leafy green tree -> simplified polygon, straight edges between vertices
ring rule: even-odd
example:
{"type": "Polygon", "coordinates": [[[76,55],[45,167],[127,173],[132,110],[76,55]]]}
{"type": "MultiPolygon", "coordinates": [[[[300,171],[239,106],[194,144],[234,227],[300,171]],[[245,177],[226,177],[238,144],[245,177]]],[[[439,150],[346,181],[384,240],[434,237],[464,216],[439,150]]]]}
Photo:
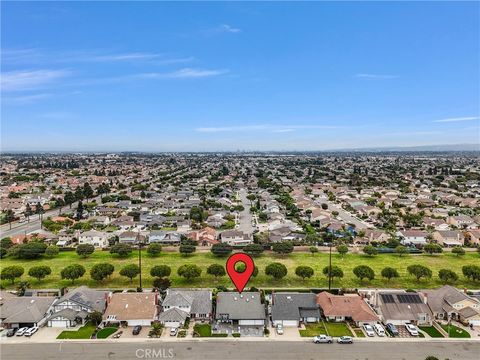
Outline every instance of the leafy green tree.
{"type": "Polygon", "coordinates": [[[458,255],[456,256],[461,256],[465,255],[465,249],[463,247],[459,246],[456,246],[452,248],[452,253],[458,255]]]}
{"type": "Polygon", "coordinates": [[[287,241],[283,242],[273,243],[272,250],[278,254],[284,255],[287,254],[292,253],[294,248],[293,243],[289,242],[290,241],[287,241]]]}
{"type": "Polygon", "coordinates": [[[17,293],[18,296],[22,297],[24,296],[27,289],[30,288],[30,283],[27,281],[20,281],[16,287],[17,293]]]}
{"type": "Polygon", "coordinates": [[[85,258],[86,258],[94,252],[95,248],[92,244],[81,244],[77,246],[76,251],[76,252],[80,257],[85,258]]]}
{"type": "Polygon", "coordinates": [[[377,248],[371,245],[367,245],[363,248],[363,252],[367,255],[370,256],[374,256],[378,254],[378,252],[377,248]]]}
{"type": "Polygon", "coordinates": [[[21,259],[35,259],[40,257],[44,254],[47,247],[45,243],[38,241],[32,241],[27,243],[23,244],[16,245],[10,248],[8,252],[12,256],[21,259]]]}
{"type": "Polygon", "coordinates": [[[15,279],[18,278],[22,276],[24,272],[24,268],[20,266],[16,265],[11,265],[13,266],[8,266],[3,268],[0,274],[0,278],[3,280],[10,280],[12,285],[13,284],[14,284],[15,279]]]}
{"type": "Polygon", "coordinates": [[[337,251],[341,256],[343,260],[345,254],[347,254],[349,250],[347,245],[345,245],[341,244],[343,245],[338,245],[336,249],[337,249],[337,251]]]}
{"type": "Polygon", "coordinates": [[[212,275],[216,278],[221,277],[226,275],[225,267],[219,264],[211,264],[207,269],[207,274],[212,275]]]}
{"type": "Polygon", "coordinates": [[[179,246],[179,251],[182,255],[187,256],[195,252],[196,250],[196,246],[194,245],[187,244],[183,244],[179,246]]]}
{"type": "Polygon", "coordinates": [[[160,291],[164,291],[167,289],[171,287],[171,281],[169,278],[163,277],[162,278],[158,277],[153,280],[153,287],[160,290],[160,291]]]}
{"type": "Polygon", "coordinates": [[[398,278],[399,277],[399,273],[398,272],[395,268],[389,267],[385,267],[381,272],[381,276],[389,281],[394,278],[398,278]]]}
{"type": "Polygon", "coordinates": [[[445,284],[449,283],[453,283],[457,281],[458,279],[458,275],[453,271],[449,269],[443,269],[439,270],[438,276],[443,283],[445,284]]]}
{"type": "Polygon", "coordinates": [[[90,270],[90,276],[93,280],[101,282],[113,274],[114,270],[114,266],[112,264],[108,263],[100,263],[93,265],[91,269],[90,270]]]}
{"type": "Polygon", "coordinates": [[[59,247],[55,245],[50,245],[46,248],[45,252],[45,256],[52,258],[58,255],[59,251],[59,247]]]}
{"type": "Polygon", "coordinates": [[[474,265],[466,265],[462,267],[462,272],[465,277],[472,281],[480,281],[480,266],[474,265]]]}
{"type": "Polygon", "coordinates": [[[69,205],[70,209],[73,202],[74,203],[76,200],[75,196],[71,191],[67,191],[66,193],[65,191],[64,199],[65,203],[69,205]]]}
{"type": "Polygon", "coordinates": [[[358,265],[360,266],[356,266],[353,270],[354,275],[362,281],[364,280],[362,279],[367,279],[370,281],[374,279],[375,275],[374,270],[368,266],[364,265],[358,265]]]}
{"type": "Polygon", "coordinates": [[[102,322],[103,318],[103,316],[101,312],[97,311],[92,311],[94,312],[89,313],[87,317],[90,322],[97,326],[102,322]]]}
{"type": "Polygon", "coordinates": [[[229,245],[225,243],[218,243],[213,245],[212,246],[211,251],[213,255],[217,256],[222,257],[230,255],[233,250],[233,248],[229,245]]]}
{"type": "Polygon", "coordinates": [[[147,253],[152,256],[157,256],[161,253],[162,247],[160,244],[152,243],[148,245],[147,249],[147,253]]]}
{"type": "Polygon", "coordinates": [[[150,271],[150,275],[153,277],[157,277],[161,278],[170,276],[171,272],[171,268],[167,265],[155,265],[157,266],[153,266],[150,271]]]}
{"type": "Polygon", "coordinates": [[[193,280],[193,279],[201,276],[201,274],[202,270],[196,265],[192,264],[184,264],[178,268],[177,273],[179,276],[183,277],[188,280],[193,280]]]}
{"type": "Polygon", "coordinates": [[[81,220],[83,216],[84,208],[83,204],[81,200],[80,199],[77,206],[76,215],[76,220],[81,220]]]}
{"type": "MultiPolygon", "coordinates": [[[[243,262],[239,262],[235,264],[235,271],[239,273],[241,273],[245,271],[246,270],[246,266],[243,262]]],[[[253,272],[252,273],[252,277],[256,277],[258,274],[258,267],[254,266],[253,272]]]]}
{"type": "Polygon", "coordinates": [[[73,264],[68,266],[61,270],[61,278],[63,279],[67,279],[71,280],[72,284],[73,284],[76,279],[80,278],[84,275],[86,271],[84,267],[82,265],[78,264],[73,264]]]}
{"type": "Polygon", "coordinates": [[[399,256],[400,257],[404,256],[405,255],[408,253],[408,249],[404,246],[402,245],[398,245],[395,249],[395,251],[399,256]]]}
{"type": "Polygon", "coordinates": [[[130,279],[130,282],[132,282],[135,277],[139,275],[140,271],[140,269],[138,265],[134,264],[130,264],[125,266],[120,270],[119,274],[130,279]]]}
{"type": "Polygon", "coordinates": [[[114,245],[113,245],[110,250],[111,255],[112,254],[116,254],[120,257],[124,258],[128,257],[131,253],[132,251],[132,247],[128,244],[119,243],[114,245]]]}
{"type": "Polygon", "coordinates": [[[28,274],[30,276],[37,279],[39,282],[47,276],[50,275],[52,271],[50,267],[48,266],[42,265],[38,265],[40,266],[34,266],[29,269],[28,274]]]}
{"type": "Polygon", "coordinates": [[[303,281],[304,280],[307,278],[311,278],[313,276],[314,272],[313,268],[309,266],[297,266],[295,270],[295,274],[299,277],[301,277],[303,281]]]}
{"type": "Polygon", "coordinates": [[[428,267],[418,264],[414,264],[407,267],[407,270],[409,274],[415,276],[418,282],[421,278],[431,278],[432,276],[432,272],[428,267]]]}
{"type": "Polygon", "coordinates": [[[263,246],[259,244],[257,244],[251,243],[253,244],[246,245],[243,249],[243,251],[247,254],[251,256],[258,256],[262,254],[264,250],[263,246]]]}
{"type": "Polygon", "coordinates": [[[319,250],[318,249],[316,246],[312,246],[309,248],[309,252],[310,251],[312,255],[315,255],[316,252],[317,254],[319,250]]]}
{"type": "MultiPolygon", "coordinates": [[[[335,266],[335,265],[331,267],[330,276],[333,282],[334,277],[335,278],[343,278],[344,276],[343,270],[337,266],[335,266]]],[[[330,266],[325,266],[322,272],[327,278],[328,280],[329,274],[330,266]]]]}
{"type": "Polygon", "coordinates": [[[440,245],[432,243],[431,243],[424,245],[423,249],[425,252],[431,255],[441,253],[443,252],[443,248],[440,245]]]}
{"type": "Polygon", "coordinates": [[[86,182],[83,187],[83,195],[87,200],[93,197],[94,193],[94,192],[89,183],[87,182],[86,182]]]}
{"type": "Polygon", "coordinates": [[[276,280],[278,280],[286,276],[288,271],[286,266],[284,264],[276,262],[273,262],[266,266],[265,270],[265,274],[272,277],[276,280]]]}

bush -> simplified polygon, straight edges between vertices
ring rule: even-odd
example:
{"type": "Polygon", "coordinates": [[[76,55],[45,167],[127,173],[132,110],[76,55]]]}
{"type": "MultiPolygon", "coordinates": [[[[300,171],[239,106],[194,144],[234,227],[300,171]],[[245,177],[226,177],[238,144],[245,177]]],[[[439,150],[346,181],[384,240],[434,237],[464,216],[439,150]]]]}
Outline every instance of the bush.
{"type": "Polygon", "coordinates": [[[24,268],[20,266],[16,265],[13,265],[3,268],[0,274],[0,278],[3,280],[10,280],[12,285],[13,283],[14,285],[15,278],[18,278],[22,276],[24,272],[24,268]]]}
{"type": "Polygon", "coordinates": [[[81,244],[76,247],[76,252],[80,257],[85,258],[86,258],[93,253],[95,249],[93,245],[89,244],[81,244]]]}
{"type": "Polygon", "coordinates": [[[373,280],[375,276],[374,270],[368,266],[364,265],[360,265],[356,267],[353,270],[354,275],[362,281],[363,281],[363,279],[373,280]]]}
{"type": "Polygon", "coordinates": [[[170,279],[165,277],[166,278],[155,278],[153,281],[153,287],[159,289],[160,291],[164,291],[170,287],[171,286],[171,282],[170,279]]]}
{"type": "Polygon", "coordinates": [[[455,246],[452,250],[452,253],[458,255],[456,256],[461,256],[465,255],[465,249],[463,249],[463,248],[459,246],[455,246]]]}
{"type": "Polygon", "coordinates": [[[98,281],[102,281],[112,275],[114,271],[114,266],[109,263],[101,263],[93,265],[90,271],[90,275],[92,279],[98,281]]]}
{"type": "Polygon", "coordinates": [[[49,266],[45,266],[39,265],[41,266],[34,266],[29,269],[28,274],[30,276],[35,278],[39,281],[45,278],[46,276],[51,274],[51,269],[49,266]]]}
{"type": "Polygon", "coordinates": [[[378,249],[371,245],[367,245],[363,248],[363,252],[367,255],[370,256],[374,256],[378,254],[378,249]]]}
{"type": "Polygon", "coordinates": [[[67,279],[71,280],[72,284],[73,284],[75,280],[81,277],[85,274],[85,268],[81,265],[77,264],[73,264],[64,268],[61,272],[61,278],[63,279],[67,279]]]}
{"type": "Polygon", "coordinates": [[[283,242],[273,243],[272,250],[277,253],[283,255],[287,254],[292,253],[294,248],[293,243],[287,241],[283,242]]]}
{"type": "Polygon", "coordinates": [[[195,278],[200,277],[202,271],[197,265],[191,264],[184,264],[178,268],[177,273],[178,275],[183,277],[188,280],[192,280],[195,278]]]}
{"type": "Polygon", "coordinates": [[[8,251],[11,256],[21,259],[35,259],[41,257],[45,253],[47,246],[45,243],[37,241],[33,241],[28,243],[12,246],[8,251]]]}
{"type": "Polygon", "coordinates": [[[449,283],[453,283],[457,281],[458,279],[458,275],[453,271],[449,269],[443,269],[439,270],[438,276],[442,281],[445,284],[449,283]]]}
{"type": "Polygon", "coordinates": [[[111,247],[110,252],[112,254],[116,254],[120,257],[127,257],[131,254],[132,250],[132,248],[130,245],[126,244],[118,243],[111,247]]]}
{"type": "Polygon", "coordinates": [[[313,276],[314,272],[313,268],[312,268],[308,266],[297,266],[295,270],[295,274],[300,277],[304,280],[313,276]]]}
{"type": "Polygon", "coordinates": [[[415,264],[407,267],[407,270],[409,274],[415,276],[418,282],[421,278],[431,278],[432,276],[432,271],[428,268],[425,266],[419,264],[415,264]]]}
{"type": "Polygon", "coordinates": [[[54,245],[51,245],[47,247],[44,254],[45,254],[45,256],[52,258],[58,255],[59,251],[59,247],[54,245]]]}
{"type": "Polygon", "coordinates": [[[242,337],[241,336],[241,334],[239,333],[232,333],[232,336],[236,338],[242,337]]]}
{"type": "Polygon", "coordinates": [[[286,266],[282,263],[274,262],[266,266],[265,270],[265,274],[269,276],[271,276],[275,279],[278,280],[286,276],[288,271],[286,266]]]}
{"type": "Polygon", "coordinates": [[[167,265],[155,265],[157,266],[153,266],[150,271],[150,275],[153,277],[160,277],[158,278],[166,277],[170,276],[171,272],[171,268],[167,265]]]}
{"type": "Polygon", "coordinates": [[[162,248],[163,247],[159,244],[151,243],[153,244],[149,244],[147,248],[147,253],[152,256],[158,256],[161,252],[162,248]]]}
{"type": "Polygon", "coordinates": [[[211,251],[215,256],[217,256],[221,257],[229,255],[233,250],[233,248],[229,245],[225,243],[217,243],[212,246],[211,251]]]}

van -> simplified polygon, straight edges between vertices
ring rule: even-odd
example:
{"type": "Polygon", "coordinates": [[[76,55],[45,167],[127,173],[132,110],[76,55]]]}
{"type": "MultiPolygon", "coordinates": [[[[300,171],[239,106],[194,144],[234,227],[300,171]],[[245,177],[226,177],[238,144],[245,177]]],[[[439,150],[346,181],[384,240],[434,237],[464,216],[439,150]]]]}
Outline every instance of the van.
{"type": "Polygon", "coordinates": [[[374,329],[378,336],[382,337],[386,336],[385,330],[384,329],[381,324],[376,323],[378,324],[374,324],[374,329]]]}

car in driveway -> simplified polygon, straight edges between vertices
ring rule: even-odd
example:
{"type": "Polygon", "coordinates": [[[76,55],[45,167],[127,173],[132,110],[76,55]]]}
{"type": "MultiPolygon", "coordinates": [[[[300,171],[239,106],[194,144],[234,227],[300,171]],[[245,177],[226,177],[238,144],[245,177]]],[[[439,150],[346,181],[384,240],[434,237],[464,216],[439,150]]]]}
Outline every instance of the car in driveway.
{"type": "Polygon", "coordinates": [[[342,336],[337,339],[337,343],[342,344],[352,344],[353,342],[353,338],[349,336],[342,336]]]}
{"type": "Polygon", "coordinates": [[[394,336],[398,336],[399,334],[399,332],[397,328],[392,323],[388,323],[387,322],[386,327],[390,333],[394,336]]]}
{"type": "Polygon", "coordinates": [[[283,335],[284,333],[283,325],[279,324],[277,324],[276,327],[276,331],[278,335],[283,335]]]}
{"type": "Polygon", "coordinates": [[[418,328],[412,324],[410,323],[406,323],[405,326],[407,330],[410,334],[412,336],[417,336],[419,335],[418,328]]]}
{"type": "Polygon", "coordinates": [[[170,332],[170,336],[177,336],[178,332],[178,328],[171,328],[170,332]]]}
{"type": "Polygon", "coordinates": [[[329,344],[333,343],[333,338],[329,336],[322,334],[317,336],[316,335],[313,339],[313,342],[316,344],[325,343],[329,343],[329,344]]]}
{"type": "Polygon", "coordinates": [[[367,336],[372,337],[376,336],[375,335],[375,332],[372,326],[368,324],[364,324],[363,327],[364,330],[367,336]]]}
{"type": "Polygon", "coordinates": [[[132,335],[137,335],[141,332],[142,328],[142,326],[138,325],[136,327],[135,325],[132,331],[132,335]]]}
{"type": "Polygon", "coordinates": [[[24,336],[29,337],[30,337],[35,333],[37,332],[39,328],[35,326],[30,328],[24,333],[24,336]]]}
{"type": "Polygon", "coordinates": [[[378,336],[382,337],[386,336],[385,330],[384,330],[383,326],[377,323],[376,325],[375,323],[373,327],[378,336]]]}
{"type": "Polygon", "coordinates": [[[15,335],[16,329],[14,328],[10,329],[8,329],[6,333],[6,335],[7,337],[11,337],[15,335]]]}
{"type": "Polygon", "coordinates": [[[21,327],[23,328],[19,328],[16,333],[15,335],[18,336],[23,336],[25,333],[29,328],[27,327],[21,327]]]}

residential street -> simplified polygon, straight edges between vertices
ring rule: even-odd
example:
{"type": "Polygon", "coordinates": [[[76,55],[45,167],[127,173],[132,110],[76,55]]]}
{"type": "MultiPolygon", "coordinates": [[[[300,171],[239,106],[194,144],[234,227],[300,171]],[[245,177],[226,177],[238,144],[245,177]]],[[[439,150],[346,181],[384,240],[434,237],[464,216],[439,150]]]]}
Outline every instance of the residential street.
{"type": "Polygon", "coordinates": [[[252,234],[254,229],[252,225],[252,216],[250,212],[250,208],[251,206],[250,202],[247,198],[247,193],[246,189],[240,189],[239,194],[243,207],[244,205],[244,209],[241,213],[240,211],[239,219],[238,230],[243,231],[243,232],[248,234],[252,234]]]}
{"type": "Polygon", "coordinates": [[[371,225],[363,221],[358,218],[353,216],[348,212],[341,207],[334,203],[325,199],[320,200],[315,202],[319,205],[323,203],[327,203],[329,211],[336,211],[339,213],[338,217],[346,224],[350,223],[355,225],[355,229],[357,230],[361,230],[371,228],[373,228],[373,225],[371,225]]]}
{"type": "Polygon", "coordinates": [[[3,344],[1,351],[2,359],[6,360],[57,359],[80,359],[84,360],[97,359],[160,359],[164,358],[185,359],[234,360],[271,359],[347,359],[394,360],[398,359],[415,360],[423,360],[426,356],[433,355],[441,359],[460,360],[477,360],[480,352],[480,342],[463,342],[459,341],[439,342],[434,341],[424,342],[376,342],[368,341],[356,343],[352,345],[324,344],[317,345],[309,342],[300,341],[296,342],[288,341],[284,342],[272,341],[203,341],[199,340],[191,341],[160,342],[155,339],[142,342],[70,342],[39,344],[3,344]]]}

